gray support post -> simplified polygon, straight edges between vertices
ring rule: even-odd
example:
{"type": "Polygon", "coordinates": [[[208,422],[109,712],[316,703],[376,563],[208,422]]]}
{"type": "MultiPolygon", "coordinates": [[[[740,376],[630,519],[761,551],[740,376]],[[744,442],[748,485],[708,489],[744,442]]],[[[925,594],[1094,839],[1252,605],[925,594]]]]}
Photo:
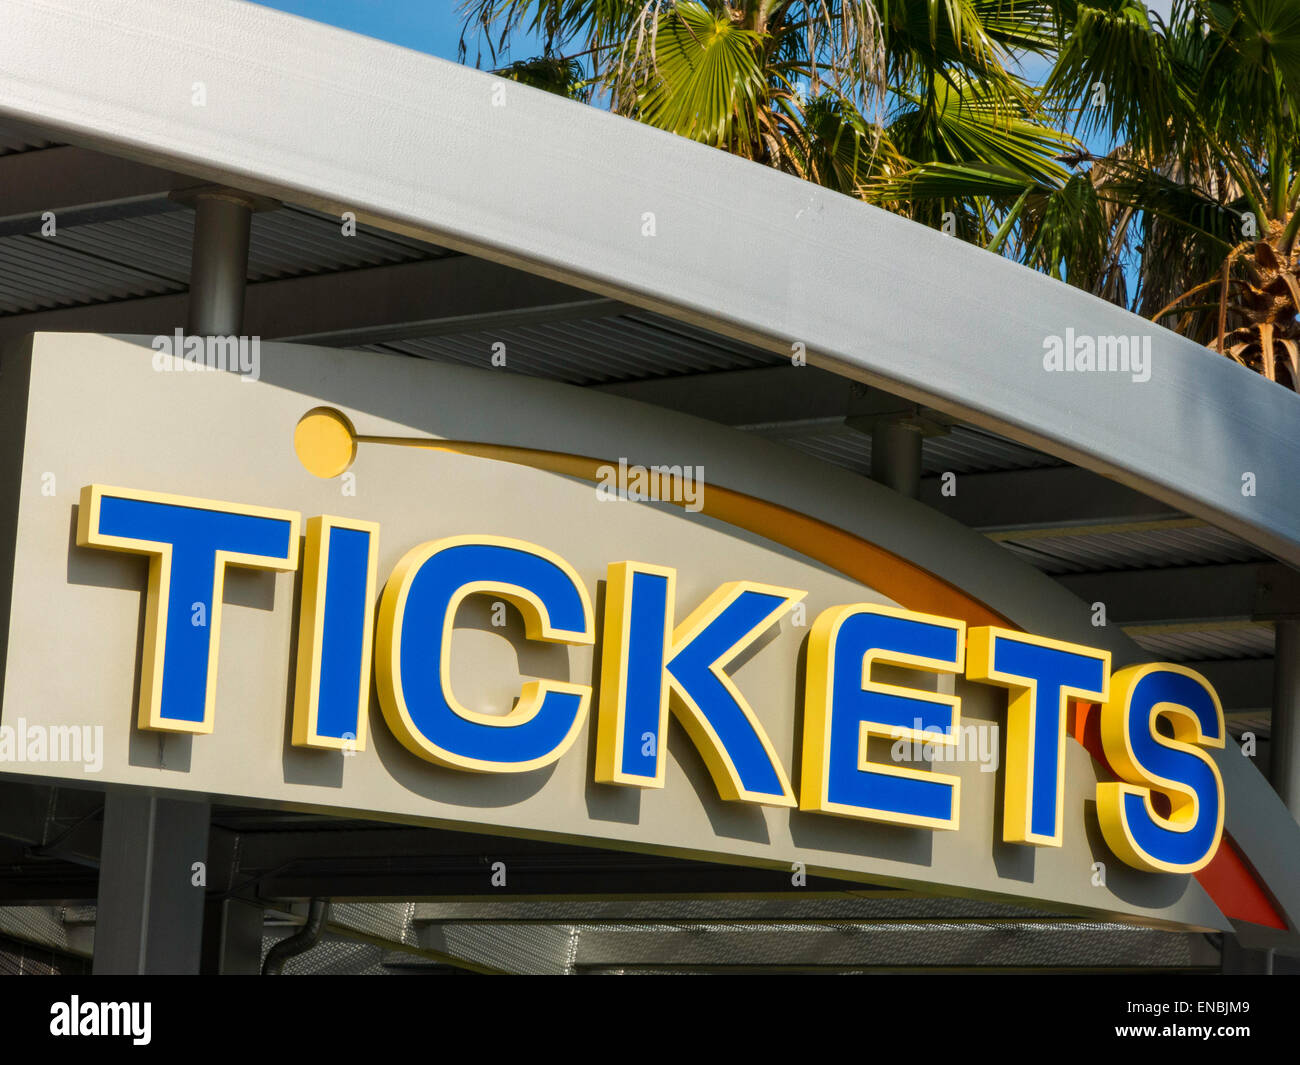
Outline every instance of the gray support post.
{"type": "Polygon", "coordinates": [[[1276,642],[1270,742],[1271,760],[1271,783],[1295,819],[1300,822],[1300,620],[1279,620],[1276,624],[1276,642]]]}
{"type": "Polygon", "coordinates": [[[238,336],[242,328],[252,213],[255,206],[254,199],[228,189],[204,189],[194,195],[195,223],[192,256],[187,334],[202,336],[238,336]]]}
{"type": "Polygon", "coordinates": [[[205,974],[257,975],[261,972],[264,914],[262,907],[238,898],[215,898],[207,903],[204,920],[203,953],[200,971],[205,974]]]}
{"type": "MultiPolygon", "coordinates": [[[[97,910],[93,972],[97,973],[198,973],[204,930],[205,890],[210,811],[208,803],[162,798],[132,789],[109,789],[106,795],[97,910]],[[202,863],[203,875],[196,875],[196,863],[202,863]]],[[[184,197],[196,210],[186,331],[197,336],[229,336],[241,333],[252,214],[258,203],[253,197],[225,188],[200,188],[184,197]]],[[[219,913],[220,939],[226,940],[227,923],[219,913]]],[[[244,915],[246,931],[252,920],[244,915]]],[[[260,957],[260,913],[258,952],[260,957]]]]}
{"type": "Polygon", "coordinates": [[[880,418],[872,428],[871,478],[913,499],[919,496],[922,461],[922,446],[924,434],[922,427],[910,421],[893,418],[880,418]]]}
{"type": "Polygon", "coordinates": [[[93,961],[94,974],[191,974],[198,973],[205,897],[204,878],[196,875],[195,863],[206,863],[210,812],[208,803],[158,797],[135,789],[111,788],[106,792],[93,961]]]}

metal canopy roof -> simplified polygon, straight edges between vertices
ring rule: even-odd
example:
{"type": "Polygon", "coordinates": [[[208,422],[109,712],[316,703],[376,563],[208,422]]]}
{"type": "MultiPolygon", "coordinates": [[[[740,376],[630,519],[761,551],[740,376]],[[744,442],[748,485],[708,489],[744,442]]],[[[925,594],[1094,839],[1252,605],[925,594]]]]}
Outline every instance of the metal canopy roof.
{"type": "MultiPolygon", "coordinates": [[[[861,475],[870,471],[870,432],[861,411],[878,391],[816,368],[791,369],[788,358],[734,329],[706,328],[700,308],[646,309],[412,237],[421,226],[364,224],[345,237],[338,216],[290,201],[254,217],[248,281],[248,329],[268,339],[295,339],[487,366],[495,344],[505,344],[508,370],[605,390],[734,425],[861,475]]],[[[589,852],[546,845],[535,899],[344,906],[330,927],[330,970],[386,972],[413,966],[628,971],[715,968],[746,958],[774,966],[789,955],[790,931],[808,940],[795,964],[838,971],[971,965],[994,956],[1010,967],[1198,967],[1218,960],[1200,937],[1075,921],[1013,908],[930,899],[860,898],[871,887],[836,884],[797,897],[774,887],[786,874],[663,863],[654,876],[712,898],[688,905],[663,898],[575,907],[540,897],[572,892],[575,877],[608,884],[612,867],[640,875],[625,855],[612,866],[589,852]],[[943,940],[924,958],[908,952],[910,922],[921,916],[940,921],[943,940]],[[711,951],[682,951],[700,929],[710,930],[711,951]],[[1076,950],[1082,930],[1089,933],[1086,957],[1076,950]],[[737,893],[760,897],[744,905],[728,898],[737,893]]],[[[1109,616],[1153,655],[1194,664],[1214,680],[1238,726],[1265,732],[1270,701],[1272,628],[1258,593],[1279,567],[1258,545],[1182,511],[1065,460],[1062,449],[1103,467],[1078,438],[1053,455],[996,431],[987,419],[963,420],[945,403],[947,431],[926,439],[924,500],[990,536],[1085,599],[1110,603],[1109,616]],[[957,496],[941,491],[944,473],[957,474],[957,496]]],[[[163,333],[184,322],[193,215],[172,193],[212,176],[210,160],[172,170],[96,151],[68,125],[0,127],[0,343],[35,330],[163,333]],[[41,235],[43,211],[55,211],[57,234],[41,235]]],[[[501,849],[502,841],[454,841],[449,834],[262,811],[229,810],[214,819],[225,838],[251,847],[232,871],[265,900],[303,898],[321,888],[323,868],[337,881],[344,838],[371,840],[355,867],[355,897],[393,894],[379,886],[430,882],[427,855],[435,855],[439,881],[501,849]],[[258,840],[267,865],[257,868],[258,840]]],[[[94,796],[65,791],[10,803],[0,835],[22,843],[0,847],[13,884],[0,911],[0,935],[55,952],[54,966],[88,954],[93,908],[41,906],[93,898],[98,822],[94,796]]],[[[277,939],[303,917],[286,901],[266,934],[277,939]]],[[[925,391],[901,377],[892,382],[915,403],[925,391]]],[[[890,380],[882,363],[871,366],[873,381],[890,380]]],[[[1251,381],[1241,394],[1272,400],[1251,381]]]]}
{"type": "Polygon", "coordinates": [[[0,82],[0,121],[22,123],[43,139],[109,149],[142,170],[168,169],[335,214],[351,211],[365,221],[691,322],[780,354],[802,344],[811,364],[889,391],[1112,478],[1230,531],[1287,562],[1300,562],[1300,496],[1289,490],[1300,455],[1294,431],[1297,397],[1172,333],[1079,290],[890,214],[715,150],[522,85],[510,85],[502,107],[492,103],[501,81],[485,73],[247,4],[177,5],[161,0],[135,0],[127,9],[90,9],[76,0],[0,0],[8,37],[0,82]],[[1124,373],[1040,373],[1045,338],[1081,328],[1090,335],[1149,337],[1156,384],[1133,385],[1124,373]],[[178,80],[174,55],[193,50],[196,63],[178,80]],[[195,106],[191,87],[197,78],[217,106],[195,106]],[[1242,465],[1260,487],[1253,497],[1241,493],[1242,465]],[[56,46],[47,31],[50,18],[62,20],[56,46]]]}

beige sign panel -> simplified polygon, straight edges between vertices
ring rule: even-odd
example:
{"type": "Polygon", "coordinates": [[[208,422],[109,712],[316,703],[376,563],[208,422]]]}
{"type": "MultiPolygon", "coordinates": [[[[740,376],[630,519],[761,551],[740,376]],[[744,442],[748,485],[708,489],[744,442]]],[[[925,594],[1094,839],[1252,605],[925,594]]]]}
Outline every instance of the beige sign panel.
{"type": "MultiPolygon", "coordinates": [[[[1119,862],[1102,841],[1093,803],[1100,770],[1080,744],[1067,742],[1061,847],[1003,843],[1006,691],[958,677],[931,677],[930,690],[959,696],[968,738],[959,758],[929,768],[960,778],[960,826],[956,831],[888,824],[724,798],[694,741],[675,721],[666,735],[662,788],[598,783],[595,724],[611,563],[632,562],[675,570],[675,614],[680,620],[727,582],[756,582],[805,594],[727,667],[795,790],[799,789],[804,665],[812,620],[831,606],[871,602],[945,613],[944,602],[989,603],[988,613],[1057,638],[1086,640],[1077,602],[995,546],[891,493],[734,432],[631,403],[491,370],[439,366],[412,359],[284,345],[262,345],[257,375],[182,368],[138,338],[46,334],[8,353],[0,368],[7,498],[17,501],[0,534],[0,557],[12,564],[2,718],[14,745],[1,770],[95,787],[126,785],[233,801],[718,860],[953,893],[978,894],[1185,927],[1227,928],[1223,915],[1192,876],[1142,873],[1119,862]],[[308,541],[297,542],[278,568],[227,568],[209,732],[183,734],[141,728],[142,663],[151,647],[148,558],[77,543],[84,487],[93,485],[222,501],[301,516],[300,534],[319,515],[378,525],[376,599],[403,556],[429,541],[472,535],[526,541],[570,566],[592,606],[591,642],[529,640],[521,610],[491,592],[467,597],[456,612],[448,664],[455,698],[477,715],[505,715],[530,680],[594,687],[591,705],[563,758],[523,773],[470,772],[429,761],[399,740],[371,688],[364,751],[296,747],[293,712],[308,541]],[[606,488],[654,465],[682,468],[659,487],[677,501],[624,500],[606,488]],[[324,406],[353,425],[355,452],[330,455],[329,427],[301,420],[324,406]],[[882,585],[845,574],[878,564],[882,585]],[[79,756],[68,748],[72,730],[85,741],[79,756]],[[622,471],[602,488],[600,466],[622,471]],[[691,506],[696,487],[714,504],[691,506]]],[[[899,758],[882,739],[871,757],[899,758]]]]}

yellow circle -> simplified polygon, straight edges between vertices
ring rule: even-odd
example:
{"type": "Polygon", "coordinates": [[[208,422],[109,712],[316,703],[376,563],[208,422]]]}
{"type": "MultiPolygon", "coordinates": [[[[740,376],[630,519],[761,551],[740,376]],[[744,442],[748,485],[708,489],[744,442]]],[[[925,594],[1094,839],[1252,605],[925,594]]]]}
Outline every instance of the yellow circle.
{"type": "Polygon", "coordinates": [[[340,475],[350,467],[356,456],[357,445],[355,429],[349,419],[335,408],[319,407],[308,411],[299,421],[294,432],[294,448],[299,460],[306,470],[318,478],[331,479],[340,475]]]}

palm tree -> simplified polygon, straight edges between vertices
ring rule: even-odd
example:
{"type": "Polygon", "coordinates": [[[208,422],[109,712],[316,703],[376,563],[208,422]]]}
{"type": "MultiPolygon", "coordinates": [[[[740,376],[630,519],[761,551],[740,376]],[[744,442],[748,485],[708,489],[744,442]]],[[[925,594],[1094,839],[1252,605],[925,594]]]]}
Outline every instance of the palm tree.
{"type": "MultiPolygon", "coordinates": [[[[1004,223],[1008,254],[1165,324],[1281,384],[1300,391],[1300,269],[1296,248],[1300,219],[1300,4],[1287,0],[1175,0],[1167,23],[1136,0],[1063,0],[1055,5],[1056,57],[1041,92],[1040,120],[1112,146],[1102,155],[1079,147],[1062,158],[1074,171],[1067,182],[1028,184],[1004,223]]],[[[906,200],[914,205],[961,188],[971,194],[971,184],[942,163],[924,163],[897,179],[871,183],[869,193],[881,203],[906,200]]]]}
{"type": "MultiPolygon", "coordinates": [[[[1047,0],[467,0],[467,27],[480,27],[500,48],[519,30],[541,37],[545,55],[501,68],[500,73],[566,94],[595,90],[611,110],[855,196],[874,173],[906,173],[920,160],[957,160],[975,166],[991,161],[1001,176],[1027,174],[1063,180],[1068,176],[1053,157],[1073,142],[1067,137],[1029,127],[1034,92],[1011,68],[1018,54],[1045,53],[1053,44],[1053,5],[1047,0]]],[[[936,221],[951,213],[955,228],[971,237],[991,225],[995,206],[985,197],[981,202],[940,205],[932,212],[936,221]]]]}
{"type": "MultiPolygon", "coordinates": [[[[1133,147],[1134,164],[1128,198],[1146,214],[1143,263],[1147,286],[1139,309],[1272,379],[1300,391],[1300,290],[1296,245],[1300,217],[1300,6],[1286,0],[1243,0],[1214,4],[1182,0],[1174,5],[1169,25],[1154,30],[1159,99],[1170,103],[1167,122],[1123,120],[1121,126],[1133,147]]],[[[1106,52],[1093,47],[1092,57],[1106,52]]]]}

